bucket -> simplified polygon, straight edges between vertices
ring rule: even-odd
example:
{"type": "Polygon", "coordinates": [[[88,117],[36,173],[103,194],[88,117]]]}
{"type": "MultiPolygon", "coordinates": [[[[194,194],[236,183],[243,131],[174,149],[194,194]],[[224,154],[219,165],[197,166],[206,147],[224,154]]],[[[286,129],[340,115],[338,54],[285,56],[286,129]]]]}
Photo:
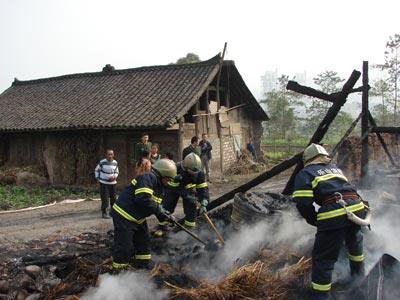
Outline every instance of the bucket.
{"type": "Polygon", "coordinates": [[[265,221],[267,218],[270,221],[274,221],[282,216],[284,210],[290,209],[293,205],[293,204],[290,198],[279,193],[261,192],[249,192],[245,193],[239,193],[235,194],[231,216],[231,222],[234,228],[237,229],[243,224],[254,224],[260,221],[265,221]]]}

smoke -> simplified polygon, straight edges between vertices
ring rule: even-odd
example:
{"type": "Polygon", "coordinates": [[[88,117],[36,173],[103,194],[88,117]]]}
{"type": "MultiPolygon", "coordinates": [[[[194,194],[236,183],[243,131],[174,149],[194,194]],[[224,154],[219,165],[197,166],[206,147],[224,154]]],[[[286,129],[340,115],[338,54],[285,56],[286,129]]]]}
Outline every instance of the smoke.
{"type": "Polygon", "coordinates": [[[227,271],[231,268],[233,263],[238,260],[245,260],[254,255],[256,250],[265,245],[271,248],[285,246],[303,253],[309,252],[313,243],[312,239],[316,229],[309,225],[303,220],[299,218],[297,212],[293,211],[288,211],[277,217],[268,218],[254,225],[249,225],[241,227],[239,231],[231,235],[224,248],[219,252],[215,262],[219,269],[227,271]]]}
{"type": "Polygon", "coordinates": [[[79,299],[83,300],[159,300],[165,299],[167,292],[164,290],[156,286],[148,273],[142,272],[125,272],[118,276],[115,276],[104,274],[99,277],[100,285],[98,288],[93,288],[89,290],[79,299]]]}
{"type": "Polygon", "coordinates": [[[370,204],[373,209],[372,211],[373,217],[371,227],[371,231],[364,229],[364,246],[366,254],[366,264],[367,268],[372,267],[384,253],[390,254],[397,259],[400,259],[400,241],[397,237],[398,233],[398,228],[400,228],[400,220],[399,216],[400,212],[400,207],[399,203],[393,201],[389,202],[379,198],[379,193],[369,192],[364,194],[364,199],[369,201],[370,204]]]}

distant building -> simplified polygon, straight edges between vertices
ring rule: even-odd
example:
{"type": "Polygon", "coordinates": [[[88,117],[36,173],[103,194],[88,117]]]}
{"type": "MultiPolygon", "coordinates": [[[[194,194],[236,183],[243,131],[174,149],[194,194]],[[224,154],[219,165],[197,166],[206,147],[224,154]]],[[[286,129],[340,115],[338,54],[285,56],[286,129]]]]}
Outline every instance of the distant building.
{"type": "Polygon", "coordinates": [[[279,70],[274,70],[276,71],[266,71],[262,77],[261,75],[261,93],[263,97],[264,97],[266,93],[270,92],[277,87],[278,71],[279,70]]]}

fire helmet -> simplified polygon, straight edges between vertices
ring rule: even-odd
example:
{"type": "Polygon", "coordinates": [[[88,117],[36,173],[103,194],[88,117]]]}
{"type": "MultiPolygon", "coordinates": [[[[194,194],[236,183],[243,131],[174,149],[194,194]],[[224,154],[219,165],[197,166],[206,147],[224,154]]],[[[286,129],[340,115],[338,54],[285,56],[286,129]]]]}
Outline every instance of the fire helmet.
{"type": "Polygon", "coordinates": [[[163,158],[164,159],[160,159],[153,164],[152,167],[155,171],[156,170],[161,177],[175,178],[177,174],[177,171],[176,164],[171,160],[163,158]]]}
{"type": "Polygon", "coordinates": [[[200,157],[196,154],[192,152],[187,155],[186,156],[183,161],[182,164],[183,168],[188,169],[192,171],[199,172],[201,169],[201,161],[200,157]]]}
{"type": "Polygon", "coordinates": [[[319,155],[329,156],[328,152],[326,150],[323,146],[316,144],[313,143],[307,147],[303,153],[303,162],[304,164],[308,161],[314,158],[319,155]]]}

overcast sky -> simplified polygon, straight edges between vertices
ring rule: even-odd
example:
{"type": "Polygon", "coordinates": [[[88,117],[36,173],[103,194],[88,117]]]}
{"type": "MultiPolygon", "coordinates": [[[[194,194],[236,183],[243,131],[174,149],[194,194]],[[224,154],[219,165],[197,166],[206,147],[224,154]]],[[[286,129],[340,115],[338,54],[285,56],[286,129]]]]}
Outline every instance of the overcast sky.
{"type": "Polygon", "coordinates": [[[390,36],[400,32],[400,0],[338,0],[334,1],[314,0],[281,0],[277,1],[257,0],[242,1],[210,0],[195,1],[185,0],[122,1],[82,0],[0,0],[0,93],[8,88],[14,79],[27,80],[50,77],[68,74],[100,71],[105,64],[111,64],[117,69],[166,64],[173,62],[191,52],[199,55],[201,60],[207,60],[223,50],[224,43],[227,42],[226,59],[234,60],[247,85],[257,98],[260,88],[260,76],[268,70],[277,70],[281,74],[291,75],[306,71],[309,77],[326,70],[336,71],[346,80],[354,69],[361,70],[363,59],[373,63],[383,62],[386,43],[390,36]]]}

